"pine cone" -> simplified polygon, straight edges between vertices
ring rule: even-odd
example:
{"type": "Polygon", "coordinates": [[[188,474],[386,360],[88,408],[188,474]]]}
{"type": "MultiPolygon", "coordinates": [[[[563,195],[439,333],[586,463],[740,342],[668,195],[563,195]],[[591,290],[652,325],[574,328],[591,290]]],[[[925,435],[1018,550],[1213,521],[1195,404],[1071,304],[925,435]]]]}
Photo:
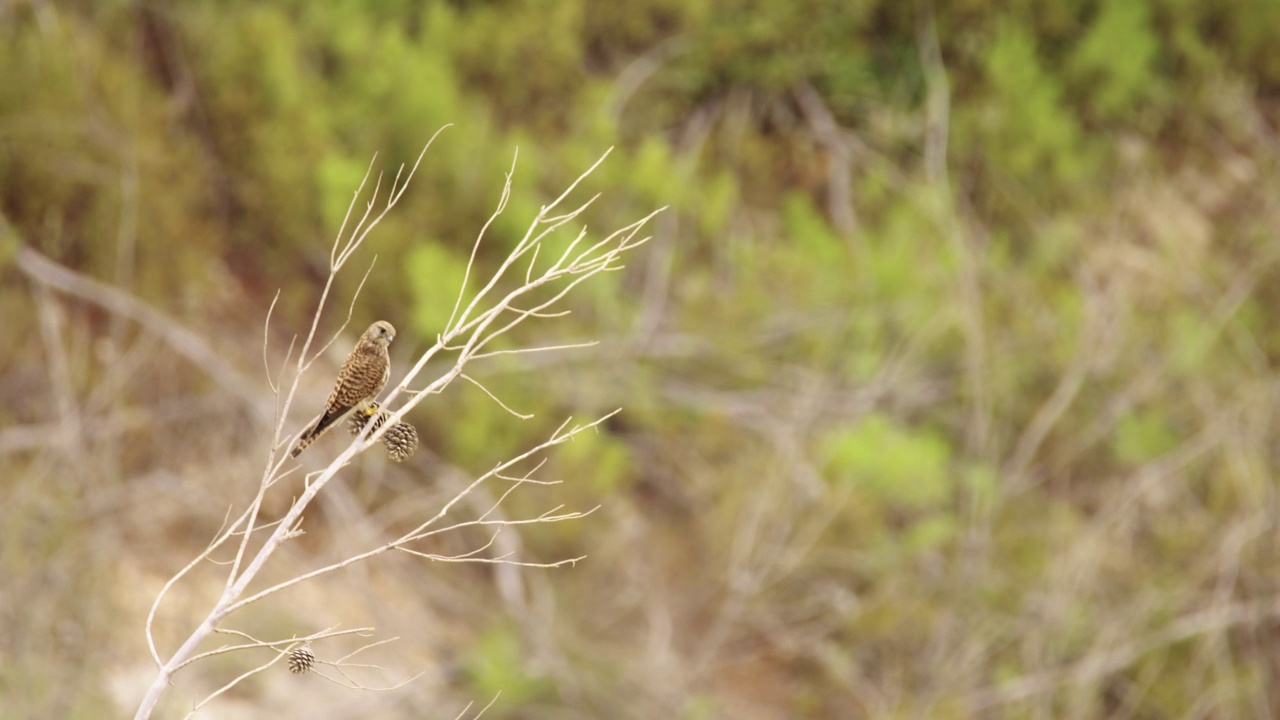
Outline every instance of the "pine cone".
{"type": "Polygon", "coordinates": [[[316,658],[314,654],[308,646],[304,645],[294,649],[289,654],[288,666],[290,671],[295,674],[302,674],[310,670],[315,662],[316,658]]]}
{"type": "MultiPolygon", "coordinates": [[[[416,450],[419,443],[418,434],[413,426],[404,422],[398,422],[386,431],[381,439],[389,457],[394,461],[399,462],[411,456],[416,450]]],[[[354,436],[358,435],[372,419],[373,425],[371,432],[376,432],[386,421],[390,414],[381,410],[377,401],[372,401],[365,406],[358,409],[351,414],[347,424],[349,432],[354,436]]]]}
{"type": "Polygon", "coordinates": [[[388,429],[383,436],[382,440],[389,456],[394,461],[399,462],[411,456],[417,449],[419,441],[416,429],[408,423],[399,422],[388,429]]]}

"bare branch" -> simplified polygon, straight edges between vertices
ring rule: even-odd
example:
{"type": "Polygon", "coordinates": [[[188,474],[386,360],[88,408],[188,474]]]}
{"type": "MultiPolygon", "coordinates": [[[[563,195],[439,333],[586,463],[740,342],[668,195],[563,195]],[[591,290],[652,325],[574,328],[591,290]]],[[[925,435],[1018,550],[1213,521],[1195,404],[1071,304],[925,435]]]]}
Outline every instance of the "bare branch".
{"type": "Polygon", "coordinates": [[[479,232],[473,246],[460,286],[454,307],[448,320],[445,324],[446,330],[453,327],[455,319],[469,280],[482,239],[489,228],[505,209],[509,201],[515,167],[518,160],[519,152],[517,148],[514,154],[510,170],[506,174],[504,184],[498,204],[479,232]]]}
{"type": "Polygon", "coordinates": [[[406,685],[420,678],[425,675],[425,671],[419,673],[403,680],[393,685],[382,687],[370,687],[357,682],[348,675],[339,667],[334,667],[347,681],[345,683],[335,678],[330,677],[317,669],[312,672],[329,681],[349,689],[376,692],[385,692],[397,689],[406,685]]]}
{"type": "MultiPolygon", "coordinates": [[[[481,709],[479,713],[475,716],[477,720],[487,712],[494,704],[501,695],[500,691],[494,697],[485,707],[481,709]]],[[[460,713],[456,716],[455,720],[460,720],[472,706],[473,703],[469,702],[460,713]]]]}
{"type": "Polygon", "coordinates": [[[52,261],[25,245],[16,252],[16,266],[34,281],[87,301],[134,321],[161,339],[174,351],[202,370],[222,388],[239,398],[263,422],[267,416],[256,387],[216,353],[213,348],[198,335],[130,294],[82,275],[52,261]]]}
{"type": "Polygon", "coordinates": [[[533,271],[536,265],[536,262],[541,248],[540,244],[535,247],[532,256],[530,257],[529,264],[526,270],[525,284],[529,284],[531,281],[533,271]]]}
{"type": "Polygon", "coordinates": [[[345,664],[347,660],[364,651],[399,640],[399,637],[392,637],[366,644],[329,664],[345,664]]]}
{"type": "Polygon", "coordinates": [[[580,519],[586,517],[599,508],[598,506],[587,511],[573,511],[556,515],[553,510],[533,518],[515,519],[462,521],[451,525],[433,530],[423,529],[404,539],[395,543],[397,550],[402,544],[453,531],[466,527],[501,527],[549,523],[580,519]]]}
{"type": "Polygon", "coordinates": [[[363,276],[354,293],[348,309],[348,314],[343,322],[332,335],[327,343],[314,354],[311,359],[306,362],[302,369],[304,370],[310,367],[312,363],[326,352],[341,335],[341,334],[349,324],[353,314],[356,302],[376,262],[376,255],[363,276]]]}
{"type": "Polygon", "coordinates": [[[565,190],[558,198],[549,205],[544,207],[541,215],[558,206],[561,201],[566,197],[587,177],[592,174],[614,149],[610,147],[585,171],[576,178],[565,190]]]}
{"type": "Polygon", "coordinates": [[[264,671],[276,663],[286,655],[280,652],[267,662],[238,676],[194,705],[192,709],[184,718],[190,718],[194,716],[196,712],[217,697],[221,695],[237,685],[244,680],[254,675],[264,671]]]}
{"type": "Polygon", "coordinates": [[[420,552],[404,547],[396,547],[399,551],[434,561],[454,563],[467,563],[498,564],[522,567],[545,568],[554,568],[566,565],[575,565],[578,561],[583,560],[586,556],[564,559],[547,563],[508,560],[503,556],[496,558],[484,558],[460,556],[445,556],[420,552]]]}
{"type": "Polygon", "coordinates": [[[476,386],[507,412],[521,419],[530,419],[535,416],[532,414],[525,414],[515,411],[508,406],[485,386],[477,380],[463,372],[460,377],[476,386]]]}
{"type": "MultiPolygon", "coordinates": [[[[163,663],[156,648],[153,631],[153,624],[159,607],[165,596],[175,583],[210,555],[215,549],[232,535],[227,529],[227,519],[224,518],[223,525],[205,550],[167,581],[155,598],[149,611],[145,627],[145,633],[151,654],[158,667],[163,667],[163,663]]],[[[226,517],[230,516],[229,509],[226,517]]]]}
{"type": "Polygon", "coordinates": [[[581,349],[599,346],[599,341],[587,341],[585,342],[556,345],[491,351],[483,353],[476,353],[471,356],[471,360],[475,360],[502,355],[518,355],[570,349],[581,349]]]}
{"type": "MultiPolygon", "coordinates": [[[[370,162],[365,174],[354,193],[342,223],[336,236],[331,250],[330,263],[331,269],[337,264],[337,249],[357,201],[362,194],[368,179],[373,172],[373,168],[379,154],[375,152],[371,158],[370,162]]],[[[360,224],[364,224],[362,219],[360,224]]]]}
{"type": "Polygon", "coordinates": [[[274,648],[281,645],[294,645],[300,643],[308,643],[340,636],[355,635],[368,636],[375,628],[367,627],[357,629],[337,631],[328,629],[302,637],[296,637],[273,641],[260,641],[244,632],[228,629],[215,629],[217,633],[238,635],[245,638],[251,642],[242,644],[225,646],[195,655],[179,665],[176,669],[180,669],[188,665],[205,658],[237,651],[252,649],[274,648]]]}
{"type": "Polygon", "coordinates": [[[487,520],[493,513],[495,513],[505,500],[509,496],[522,485],[526,483],[542,484],[547,481],[535,481],[530,478],[531,475],[539,470],[546,463],[546,458],[543,458],[535,467],[531,469],[522,477],[511,477],[503,475],[499,473],[495,473],[495,477],[513,482],[513,484],[502,493],[489,509],[484,512],[478,519],[481,521],[487,520]]]}
{"type": "MultiPolygon", "coordinates": [[[[391,550],[404,543],[432,535],[437,533],[424,531],[447,514],[449,510],[484,481],[498,473],[544,450],[567,441],[579,433],[596,426],[620,411],[616,410],[584,426],[576,426],[564,435],[557,434],[551,439],[500,465],[481,476],[457,495],[434,516],[409,533],[396,540],[279,583],[228,605],[221,611],[221,616],[229,615],[243,607],[294,585],[335,571],[391,550]]],[[[491,521],[458,524],[445,529],[451,529],[470,525],[525,524],[540,522],[553,522],[584,517],[588,513],[568,513],[560,516],[542,516],[531,520],[491,521]]],[[[291,509],[290,514],[306,505],[309,500],[337,469],[322,472],[321,478],[311,484],[291,509]]],[[[354,454],[354,443],[335,463],[344,462],[347,455],[354,454]]],[[[265,547],[254,562],[265,561],[265,547]]],[[[388,420],[378,432],[384,432],[393,421],[388,420]]],[[[248,577],[248,570],[243,576],[248,577]]],[[[282,534],[278,528],[277,535],[282,534]]]]}
{"type": "MultiPolygon", "coordinates": [[[[347,243],[331,265],[331,272],[336,273],[362,244],[372,230],[378,226],[388,213],[399,202],[429,149],[441,132],[452,126],[447,123],[437,131],[423,148],[402,184],[397,187],[398,182],[393,182],[385,207],[375,216],[366,223],[363,217],[360,224],[353,230],[347,243]]],[[[368,204],[370,211],[373,206],[373,199],[368,204]]],[[[378,192],[375,188],[374,200],[378,192]]],[[[368,218],[368,210],[364,217],[368,218]]]]}
{"type": "MultiPolygon", "coordinates": [[[[508,207],[518,153],[514,157],[496,208],[477,236],[449,320],[433,346],[424,351],[382,401],[379,423],[367,422],[354,439],[324,468],[305,473],[302,487],[285,512],[267,523],[257,521],[268,491],[300,469],[285,452],[286,422],[304,374],[345,329],[373,265],[364,273],[340,328],[318,349],[320,323],[341,270],[392,208],[401,200],[429,148],[429,141],[412,166],[401,165],[391,180],[386,199],[380,202],[382,175],[378,174],[362,213],[355,212],[375,168],[372,161],[352,199],[331,249],[329,274],[322,287],[309,328],[300,343],[295,335],[279,375],[272,377],[269,361],[270,325],[280,294],[274,298],[264,320],[263,360],[269,386],[275,395],[273,435],[255,495],[247,507],[221,529],[208,548],[170,580],[155,601],[147,622],[148,644],[159,669],[134,718],[148,718],[174,673],[202,659],[242,650],[265,649],[274,653],[271,661],[240,675],[201,701],[197,709],[248,677],[273,665],[299,644],[370,630],[338,631],[327,629],[299,639],[264,641],[220,626],[229,616],[249,605],[286,589],[393,550],[440,562],[479,562],[505,566],[552,568],[576,563],[582,556],[544,562],[522,561],[512,549],[494,545],[503,528],[577,520],[593,512],[565,511],[561,505],[533,517],[506,519],[494,513],[518,487],[552,485],[558,481],[531,478],[545,463],[544,453],[611,418],[618,409],[582,425],[567,419],[544,441],[478,475],[430,517],[415,518],[416,526],[396,539],[374,541],[375,547],[251,592],[267,562],[282,544],[301,534],[306,509],[331,480],[359,454],[377,442],[415,406],[459,378],[480,388],[506,411],[523,420],[533,416],[514,411],[466,369],[469,362],[490,357],[594,346],[595,341],[485,351],[487,345],[527,320],[562,317],[569,310],[554,307],[585,279],[621,268],[622,254],[648,241],[638,235],[653,213],[588,245],[585,227],[563,242],[555,235],[557,262],[539,273],[536,266],[544,243],[584,213],[598,195],[573,208],[560,208],[568,196],[608,156],[608,151],[532,219],[520,241],[471,298],[467,297],[484,235],[508,207]],[[156,646],[151,630],[161,601],[175,583],[232,538],[236,548],[221,595],[208,614],[166,660],[156,646]],[[470,527],[492,529],[490,540],[479,548],[457,555],[436,555],[407,546],[425,538],[470,527]],[[511,483],[478,519],[441,522],[488,479],[511,483]],[[451,365],[425,386],[417,379],[429,362],[448,352],[451,365]],[[200,652],[198,648],[213,632],[225,632],[247,640],[200,652]],[[508,271],[527,258],[526,273],[514,289],[498,291],[500,283],[511,284],[508,271]],[[500,551],[497,557],[483,557],[495,547],[500,551]]],[[[387,688],[372,688],[354,680],[343,668],[378,667],[348,663],[350,656],[388,641],[376,641],[334,662],[321,661],[340,676],[324,678],[354,689],[374,690],[399,688],[422,674],[387,688]]],[[[125,302],[141,318],[153,317],[125,302]]]]}
{"type": "Polygon", "coordinates": [[[269,333],[272,314],[280,296],[280,290],[278,289],[269,307],[264,323],[263,356],[264,368],[267,378],[268,384],[274,393],[278,395],[279,389],[275,382],[272,379],[268,357],[268,351],[270,332],[269,333]]]}

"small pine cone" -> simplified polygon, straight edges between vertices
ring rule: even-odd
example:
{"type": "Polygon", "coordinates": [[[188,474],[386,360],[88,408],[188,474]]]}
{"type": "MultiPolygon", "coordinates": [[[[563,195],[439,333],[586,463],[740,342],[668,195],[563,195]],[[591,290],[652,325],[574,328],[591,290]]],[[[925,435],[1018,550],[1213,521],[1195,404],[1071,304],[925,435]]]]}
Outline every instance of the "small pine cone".
{"type": "Polygon", "coordinates": [[[418,434],[413,426],[404,422],[398,422],[387,430],[383,436],[382,440],[386,448],[388,455],[393,461],[400,462],[414,454],[419,444],[418,434]]]}
{"type": "Polygon", "coordinates": [[[315,662],[316,658],[314,654],[309,647],[304,645],[294,649],[289,654],[288,666],[290,671],[295,674],[302,674],[310,670],[315,662]]]}

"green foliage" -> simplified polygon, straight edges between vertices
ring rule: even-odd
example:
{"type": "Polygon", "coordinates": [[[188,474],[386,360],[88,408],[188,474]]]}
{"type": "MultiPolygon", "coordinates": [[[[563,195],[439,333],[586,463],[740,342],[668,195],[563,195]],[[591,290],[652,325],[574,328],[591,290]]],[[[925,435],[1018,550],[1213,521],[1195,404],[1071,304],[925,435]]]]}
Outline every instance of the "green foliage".
{"type": "Polygon", "coordinates": [[[867,64],[864,49],[851,41],[867,29],[870,4],[835,2],[828,0],[804,0],[792,3],[760,3],[749,0],[692,5],[698,9],[689,14],[692,47],[680,64],[680,72],[688,72],[703,94],[717,85],[743,84],[769,89],[784,90],[800,80],[831,72],[838,79],[837,85],[843,88],[870,74],[857,72],[867,64]],[[821,16],[824,22],[812,22],[815,16],[821,16]]]}
{"type": "MultiPolygon", "coordinates": [[[[463,279],[466,275],[467,259],[441,243],[428,241],[416,244],[408,253],[404,268],[412,295],[410,314],[414,330],[423,337],[433,340],[443,330],[454,312],[463,279]]],[[[456,310],[461,313],[474,296],[474,283],[469,281],[463,292],[462,305],[456,310]]]]}
{"type": "MultiPolygon", "coordinates": [[[[494,457],[510,457],[541,441],[540,428],[529,423],[522,423],[504,410],[481,389],[470,383],[460,381],[440,396],[443,404],[450,408],[448,416],[438,419],[447,429],[447,452],[452,461],[462,466],[478,469],[491,467],[494,457]],[[449,423],[448,418],[465,417],[467,422],[449,423]]],[[[525,412],[531,410],[528,402],[509,385],[490,381],[485,385],[506,402],[525,412]]]]}
{"type": "Polygon", "coordinates": [[[1219,335],[1210,320],[1204,316],[1201,310],[1194,308],[1182,308],[1174,311],[1169,329],[1169,346],[1168,350],[1170,366],[1181,373],[1192,374],[1199,372],[1203,365],[1213,354],[1219,335]]]}
{"type": "Polygon", "coordinates": [[[1160,412],[1152,410],[1127,414],[1117,424],[1113,444],[1118,459],[1126,463],[1138,464],[1155,458],[1173,449],[1180,439],[1168,425],[1167,420],[1160,412]]]}
{"type": "Polygon", "coordinates": [[[706,695],[700,695],[689,698],[682,709],[680,717],[684,720],[712,720],[722,715],[717,712],[717,704],[714,698],[706,695]]]}
{"type": "Polygon", "coordinates": [[[576,484],[585,481],[596,497],[606,497],[624,491],[633,463],[633,455],[626,444],[610,434],[602,432],[592,432],[578,435],[570,442],[558,447],[554,454],[554,475],[576,484]]]}
{"type": "Polygon", "coordinates": [[[950,451],[946,439],[938,433],[901,428],[889,418],[873,414],[852,427],[832,433],[823,443],[827,472],[833,482],[853,484],[878,500],[907,508],[919,509],[936,506],[946,501],[952,491],[948,470],[950,451]]]}
{"type": "Polygon", "coordinates": [[[1037,53],[1036,38],[1022,26],[1007,21],[996,25],[985,59],[985,73],[993,95],[981,108],[983,123],[979,145],[997,172],[1002,171],[1023,182],[1046,176],[1052,180],[1076,181],[1086,170],[1080,129],[1072,109],[1064,103],[1062,81],[1045,68],[1037,53]]]}
{"type": "Polygon", "coordinates": [[[496,623],[483,633],[464,662],[469,683],[478,697],[502,697],[502,706],[510,708],[548,699],[552,692],[552,688],[546,679],[530,674],[527,669],[520,640],[511,627],[503,623],[496,623]]]}
{"type": "Polygon", "coordinates": [[[969,493],[969,502],[972,507],[984,512],[988,511],[994,507],[999,497],[999,474],[995,469],[980,465],[976,465],[965,469],[961,477],[963,486],[969,493]]]}
{"type": "MultiPolygon", "coordinates": [[[[792,246],[779,249],[780,259],[785,262],[789,283],[793,283],[801,297],[812,293],[811,302],[837,301],[847,293],[849,278],[838,272],[823,273],[814,278],[810,270],[815,265],[830,268],[850,267],[851,257],[845,242],[830,226],[808,196],[796,193],[784,200],[780,215],[784,233],[792,242],[792,246]]],[[[778,271],[777,267],[766,269],[761,274],[778,271]]]]}
{"type": "Polygon", "coordinates": [[[912,553],[920,553],[942,549],[954,539],[962,531],[963,526],[959,518],[950,513],[939,513],[924,517],[910,526],[901,538],[906,549],[912,553]]]}
{"type": "Polygon", "coordinates": [[[737,184],[733,176],[727,171],[723,170],[707,180],[702,186],[705,190],[699,197],[699,211],[695,214],[699,232],[706,237],[714,237],[722,235],[728,228],[730,221],[739,201],[737,184]]]}
{"type": "Polygon", "coordinates": [[[1101,4],[1100,10],[1080,43],[1073,51],[1067,63],[1067,70],[1079,79],[1079,85],[1090,98],[1090,103],[1101,119],[1114,119],[1129,116],[1138,105],[1158,91],[1160,79],[1154,72],[1159,46],[1151,25],[1149,5],[1121,0],[1107,0],[1101,4]],[[1116,52],[1116,48],[1124,48],[1124,52],[1116,52]]]}
{"type": "Polygon", "coordinates": [[[352,157],[345,157],[335,154],[328,154],[320,159],[317,176],[318,190],[322,209],[322,215],[325,227],[334,228],[334,234],[347,223],[347,227],[351,227],[360,220],[360,213],[363,209],[359,203],[352,204],[352,195],[360,185],[368,168],[368,164],[352,157]]]}

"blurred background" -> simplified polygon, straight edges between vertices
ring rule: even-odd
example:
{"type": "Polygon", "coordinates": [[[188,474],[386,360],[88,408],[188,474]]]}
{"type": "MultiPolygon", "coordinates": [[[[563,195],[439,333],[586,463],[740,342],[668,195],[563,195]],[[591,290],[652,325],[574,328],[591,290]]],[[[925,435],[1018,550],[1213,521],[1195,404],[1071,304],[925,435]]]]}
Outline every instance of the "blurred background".
{"type": "MultiPolygon", "coordinates": [[[[424,448],[403,465],[369,452],[328,488],[266,575],[279,580],[372,546],[440,507],[475,475],[544,438],[564,420],[625,408],[604,430],[557,450],[540,475],[563,484],[521,492],[503,510],[511,518],[601,506],[584,520],[504,532],[501,549],[538,563],[586,555],[574,568],[521,569],[386,557],[274,597],[228,623],[265,638],[371,625],[398,641],[362,654],[368,685],[426,675],[393,693],[357,692],[276,666],[212,703],[203,718],[451,718],[496,699],[485,718],[1256,718],[1280,716],[1280,499],[1276,487],[1280,277],[1280,2],[1172,0],[855,1],[784,0],[198,2],[0,0],[0,718],[130,716],[153,672],[142,629],[153,596],[253,495],[270,442],[273,404],[263,364],[263,318],[279,289],[266,358],[278,365],[293,334],[306,331],[348,201],[370,160],[391,173],[447,122],[405,197],[340,280],[321,331],[334,332],[369,261],[378,256],[347,331],[304,385],[290,433],[316,411],[354,334],[377,318],[397,325],[393,369],[430,346],[447,317],[471,247],[519,147],[512,199],[477,262],[492,271],[545,204],[611,145],[617,149],[574,197],[605,193],[584,218],[592,232],[611,230],[667,204],[625,272],[598,278],[567,299],[572,315],[526,327],[513,342],[539,345],[600,339],[598,347],[477,364],[476,377],[531,420],[518,421],[469,384],[429,399],[411,414],[424,448]]],[[[217,598],[224,567],[209,565],[173,590],[155,629],[169,653],[217,598]]],[[[268,655],[221,656],[180,672],[157,717],[179,717],[196,701],[268,655]]],[[[346,443],[336,433],[301,460],[314,469],[346,443]]],[[[462,553],[485,539],[460,532],[434,549],[462,553]]],[[[281,488],[264,510],[277,518],[298,488],[281,488]]],[[[359,644],[336,641],[315,651],[332,660],[359,644]]]]}

